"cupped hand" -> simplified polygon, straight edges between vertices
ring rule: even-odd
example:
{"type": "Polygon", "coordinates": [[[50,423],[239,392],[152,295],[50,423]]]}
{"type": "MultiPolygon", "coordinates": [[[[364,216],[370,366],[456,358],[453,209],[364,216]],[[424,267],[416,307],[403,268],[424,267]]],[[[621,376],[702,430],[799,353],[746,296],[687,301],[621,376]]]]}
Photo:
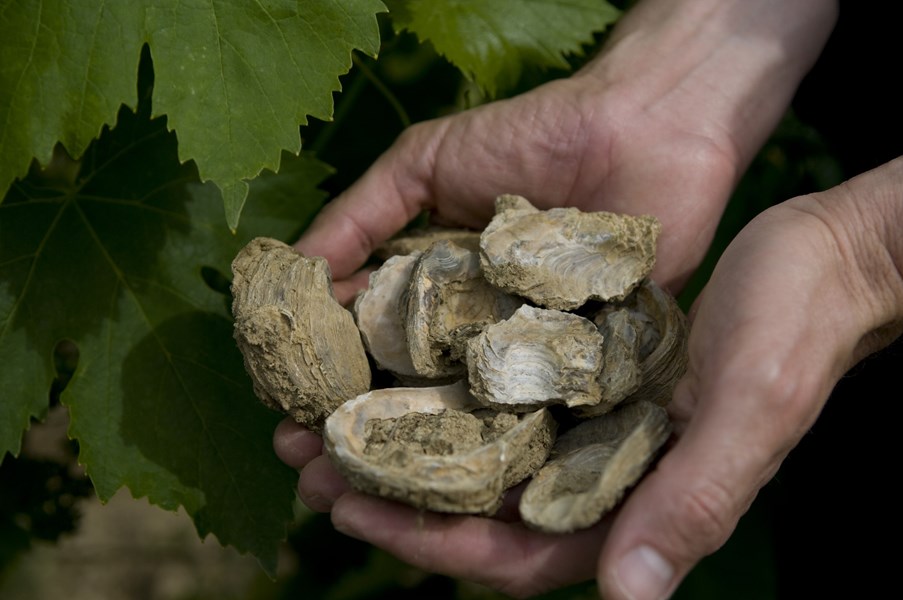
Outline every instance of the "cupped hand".
{"type": "MultiPolygon", "coordinates": [[[[437,224],[481,228],[492,218],[494,197],[503,193],[521,194],[542,209],[558,206],[656,216],[663,224],[653,279],[675,293],[704,256],[730,192],[743,169],[785,109],[796,83],[811,63],[833,21],[833,11],[807,4],[769,12],[743,3],[644,1],[626,17],[611,46],[578,75],[546,84],[526,94],[411,127],[354,185],[328,204],[295,246],[304,254],[328,258],[338,299],[347,304],[368,281],[360,269],[376,247],[426,209],[437,224]],[[697,9],[706,9],[705,28],[699,29],[697,9]]],[[[278,455],[300,471],[298,494],[312,509],[331,512],[336,527],[427,570],[481,582],[519,598],[597,576],[607,598],[656,598],[673,588],[699,558],[719,545],[815,411],[837,373],[811,357],[799,364],[799,383],[790,371],[772,373],[769,369],[791,367],[760,354],[771,332],[780,334],[785,353],[813,342],[835,342],[834,352],[841,354],[839,339],[814,339],[799,310],[775,317],[761,308],[791,280],[801,301],[828,302],[794,274],[813,265],[829,265],[833,255],[780,256],[775,274],[765,267],[785,240],[796,243],[794,236],[814,226],[804,218],[775,232],[755,223],[728,255],[705,295],[693,333],[690,372],[679,388],[674,411],[681,435],[660,465],[634,491],[620,512],[590,529],[566,536],[541,534],[514,520],[420,513],[406,506],[352,492],[321,453],[320,438],[292,423],[282,423],[273,441],[278,455]],[[748,424],[740,417],[753,412],[761,429],[765,414],[788,408],[778,432],[731,431],[748,424]],[[737,369],[732,353],[750,360],[757,385],[749,387],[749,374],[733,383],[719,368],[737,369]],[[788,407],[769,395],[762,411],[754,410],[758,395],[781,391],[788,407]],[[627,593],[631,582],[659,587],[627,593]]]]}
{"type": "Polygon", "coordinates": [[[455,115],[421,123],[408,128],[359,180],[327,205],[294,246],[307,256],[326,256],[331,267],[337,297],[345,304],[366,284],[366,274],[358,271],[378,245],[399,231],[423,210],[430,212],[433,223],[481,229],[494,214],[494,197],[504,193],[522,194],[540,208],[574,206],[586,211],[605,210],[622,213],[655,215],[663,224],[655,276],[660,285],[678,287],[699,263],[709,243],[739,169],[739,159],[729,141],[697,133],[690,128],[691,116],[678,123],[643,104],[630,86],[604,88],[595,77],[585,76],[551,82],[521,96],[484,105],[455,115]]]}
{"type": "MultiPolygon", "coordinates": [[[[660,284],[677,288],[701,260],[738,172],[740,159],[727,141],[690,131],[690,117],[678,123],[640,101],[633,86],[599,92],[600,81],[590,75],[550,83],[524,95],[411,127],[351,188],[329,203],[295,246],[307,256],[325,256],[331,266],[337,299],[346,304],[367,284],[368,272],[359,270],[378,244],[395,234],[423,210],[429,210],[435,223],[482,229],[493,215],[495,197],[503,193],[522,194],[540,208],[571,205],[581,209],[655,215],[663,224],[655,275],[660,284]]],[[[423,568],[479,581],[518,597],[592,578],[606,523],[567,537],[537,533],[517,522],[515,497],[508,500],[501,511],[512,518],[484,518],[421,513],[405,506],[353,493],[323,454],[321,438],[286,419],[273,437],[277,455],[287,464],[301,470],[298,486],[299,497],[314,511],[332,511],[336,528],[385,548],[423,568]]]]}
{"type": "Polygon", "coordinates": [[[764,212],[744,229],[723,254],[692,315],[689,369],[676,390],[669,409],[677,428],[677,440],[650,474],[632,493],[612,525],[598,565],[598,580],[605,599],[658,598],[671,591],[701,558],[722,546],[763,485],[772,478],[784,458],[815,421],[836,382],[856,361],[888,344],[903,331],[903,235],[903,157],[827,192],[793,199],[764,212]]]}

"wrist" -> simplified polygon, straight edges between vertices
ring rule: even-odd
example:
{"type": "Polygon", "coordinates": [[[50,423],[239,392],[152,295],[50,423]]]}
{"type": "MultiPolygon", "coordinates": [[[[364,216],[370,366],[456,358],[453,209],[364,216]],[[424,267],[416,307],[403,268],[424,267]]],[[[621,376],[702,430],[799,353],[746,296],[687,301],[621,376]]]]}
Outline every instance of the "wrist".
{"type": "Polygon", "coordinates": [[[627,110],[643,110],[714,141],[734,156],[741,171],[748,164],[785,112],[799,83],[814,63],[832,30],[837,16],[837,1],[830,0],[642,0],[624,14],[599,54],[573,77],[584,79],[596,89],[606,89],[626,100],[627,110]]]}

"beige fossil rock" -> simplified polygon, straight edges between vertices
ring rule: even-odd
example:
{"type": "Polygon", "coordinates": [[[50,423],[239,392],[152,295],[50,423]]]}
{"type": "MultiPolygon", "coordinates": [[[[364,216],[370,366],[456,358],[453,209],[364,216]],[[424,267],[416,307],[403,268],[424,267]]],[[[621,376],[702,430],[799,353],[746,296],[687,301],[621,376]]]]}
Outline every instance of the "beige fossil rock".
{"type": "Polygon", "coordinates": [[[493,408],[518,412],[534,410],[557,403],[569,407],[598,404],[602,396],[601,374],[604,370],[603,337],[592,321],[572,313],[523,305],[508,319],[489,326],[468,342],[466,360],[471,393],[484,404],[493,408]]]}
{"type": "Polygon", "coordinates": [[[474,252],[478,252],[481,232],[476,230],[431,225],[402,232],[378,246],[374,252],[375,257],[386,260],[392,256],[410,254],[427,250],[436,241],[450,241],[461,247],[474,252]]]}
{"type": "MultiPolygon", "coordinates": [[[[601,311],[593,319],[601,329],[611,310],[628,310],[630,324],[637,330],[639,345],[637,359],[639,363],[639,386],[623,401],[628,402],[643,400],[665,405],[670,401],[675,386],[687,369],[689,325],[687,318],[674,297],[648,278],[622,303],[601,311]]],[[[592,408],[578,411],[584,417],[594,415],[592,408]]]]}
{"type": "Polygon", "coordinates": [[[324,434],[324,451],[355,489],[430,510],[453,513],[493,514],[505,490],[529,478],[519,509],[528,526],[547,532],[571,531],[592,525],[614,507],[652,464],[672,429],[664,407],[687,366],[687,320],[674,298],[650,279],[660,225],[654,218],[564,209],[538,210],[523,197],[509,194],[497,197],[495,217],[483,233],[432,227],[397,237],[376,253],[386,258],[348,312],[334,301],[328,267],[322,258],[305,258],[283,243],[258,237],[233,261],[235,336],[260,400],[324,434]],[[394,376],[393,387],[371,388],[369,360],[394,376]],[[559,425],[572,428],[556,438],[559,425]]]}
{"type": "Polygon", "coordinates": [[[643,373],[640,362],[642,321],[638,321],[637,313],[627,309],[610,306],[596,316],[595,321],[604,339],[602,351],[604,356],[605,367],[600,374],[602,389],[601,399],[597,404],[574,407],[573,413],[585,419],[608,412],[638,390],[642,382],[643,373]]]}
{"type": "Polygon", "coordinates": [[[494,287],[482,276],[479,255],[446,240],[434,243],[419,256],[412,271],[404,308],[404,330],[413,365],[417,373],[424,377],[434,379],[456,379],[467,375],[464,357],[466,341],[488,325],[510,316],[524,301],[494,287]]]}
{"type": "Polygon", "coordinates": [[[655,261],[655,251],[661,224],[653,216],[632,216],[606,212],[583,212],[575,208],[556,208],[544,211],[536,208],[524,197],[504,194],[497,199],[495,216],[481,234],[480,253],[484,275],[492,284],[513,294],[523,296],[543,307],[565,310],[577,309],[589,300],[616,301],[624,299],[651,271],[655,261]]]}
{"type": "Polygon", "coordinates": [[[557,423],[545,409],[521,415],[487,410],[469,394],[463,380],[446,386],[408,388],[398,387],[374,390],[344,403],[327,419],[324,431],[324,450],[339,471],[355,489],[429,510],[454,513],[491,514],[500,506],[503,492],[535,472],[545,461],[554,440],[557,423]]]}
{"type": "Polygon", "coordinates": [[[689,323],[686,315],[681,309],[674,297],[651,280],[647,280],[636,291],[636,312],[651,317],[657,335],[649,335],[644,339],[640,354],[642,374],[640,388],[629,398],[633,401],[647,400],[664,406],[670,401],[675,385],[686,372],[688,360],[689,323]]]}
{"type": "Polygon", "coordinates": [[[353,314],[366,348],[378,367],[391,373],[404,385],[426,385],[430,380],[418,374],[412,361],[406,337],[403,317],[404,311],[403,303],[415,264],[421,253],[417,251],[408,254],[391,256],[375,271],[370,274],[368,287],[360,292],[355,299],[353,314]]]}
{"type": "Polygon", "coordinates": [[[519,505],[521,515],[525,523],[532,528],[551,533],[565,533],[592,526],[618,504],[625,494],[645,473],[670,435],[672,427],[665,409],[657,404],[640,401],[620,406],[607,414],[582,422],[558,437],[548,460],[526,486],[519,505]]]}
{"type": "Polygon", "coordinates": [[[351,313],[337,302],[332,292],[331,275],[325,259],[305,257],[286,244],[274,239],[259,237],[248,243],[232,262],[234,335],[258,398],[269,407],[289,414],[297,421],[316,431],[320,431],[326,418],[339,404],[368,390],[371,383],[370,367],[360,335],[351,313]]]}

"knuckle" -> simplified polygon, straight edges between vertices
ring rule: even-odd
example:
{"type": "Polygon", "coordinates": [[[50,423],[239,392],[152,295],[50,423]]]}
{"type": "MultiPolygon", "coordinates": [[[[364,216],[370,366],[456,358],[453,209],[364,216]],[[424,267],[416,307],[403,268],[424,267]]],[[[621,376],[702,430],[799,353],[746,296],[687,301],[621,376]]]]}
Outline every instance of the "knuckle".
{"type": "Polygon", "coordinates": [[[715,551],[726,541],[735,526],[738,515],[738,508],[733,499],[733,494],[724,486],[712,480],[702,484],[686,489],[676,497],[672,503],[672,522],[676,539],[672,540],[678,547],[689,549],[694,559],[715,551]]]}

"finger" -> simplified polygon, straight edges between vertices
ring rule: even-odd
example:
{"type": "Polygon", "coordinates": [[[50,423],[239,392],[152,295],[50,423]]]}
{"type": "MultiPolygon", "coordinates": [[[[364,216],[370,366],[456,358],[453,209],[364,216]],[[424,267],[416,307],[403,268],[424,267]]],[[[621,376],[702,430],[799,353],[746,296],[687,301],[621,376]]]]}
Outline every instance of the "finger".
{"type": "Polygon", "coordinates": [[[515,597],[526,597],[592,578],[597,556],[607,525],[603,523],[571,535],[546,534],[530,530],[520,523],[514,524],[481,517],[443,514],[421,511],[408,506],[357,493],[342,495],[333,505],[332,520],[338,530],[353,537],[375,544],[407,562],[424,570],[480,583],[515,597]]]}
{"type": "Polygon", "coordinates": [[[294,246],[306,256],[321,256],[326,258],[336,280],[345,279],[361,267],[377,246],[399,231],[431,203],[430,183],[432,172],[432,149],[444,126],[438,120],[415,125],[407,129],[391,148],[382,155],[358,181],[324,207],[294,246]]]}
{"type": "Polygon", "coordinates": [[[530,480],[526,480],[511,488],[505,492],[502,503],[498,510],[492,516],[492,518],[506,522],[515,522],[521,520],[521,516],[519,510],[519,505],[520,499],[530,480]]]}
{"type": "Polygon", "coordinates": [[[612,540],[600,558],[599,580],[604,598],[612,600],[650,600],[668,597],[699,560],[717,550],[733,531],[740,517],[749,507],[757,491],[773,474],[777,461],[757,456],[748,463],[743,455],[761,441],[729,439],[737,427],[726,424],[718,436],[697,435],[690,430],[670,449],[657,466],[629,496],[612,528],[612,540]]]}
{"type": "Polygon", "coordinates": [[[276,427],[273,438],[273,448],[279,459],[292,468],[301,469],[322,452],[322,438],[318,435],[296,422],[291,417],[286,417],[276,427]]]}
{"type": "Polygon", "coordinates": [[[351,490],[348,484],[335,469],[330,460],[324,455],[320,455],[309,462],[305,468],[300,472],[297,488],[299,497],[305,505],[312,510],[319,512],[329,512],[337,498],[351,490]]]}
{"type": "Polygon", "coordinates": [[[372,268],[365,268],[355,273],[346,279],[334,282],[333,287],[334,295],[339,303],[347,307],[352,305],[358,293],[368,287],[369,283],[369,276],[375,270],[372,268]]]}

